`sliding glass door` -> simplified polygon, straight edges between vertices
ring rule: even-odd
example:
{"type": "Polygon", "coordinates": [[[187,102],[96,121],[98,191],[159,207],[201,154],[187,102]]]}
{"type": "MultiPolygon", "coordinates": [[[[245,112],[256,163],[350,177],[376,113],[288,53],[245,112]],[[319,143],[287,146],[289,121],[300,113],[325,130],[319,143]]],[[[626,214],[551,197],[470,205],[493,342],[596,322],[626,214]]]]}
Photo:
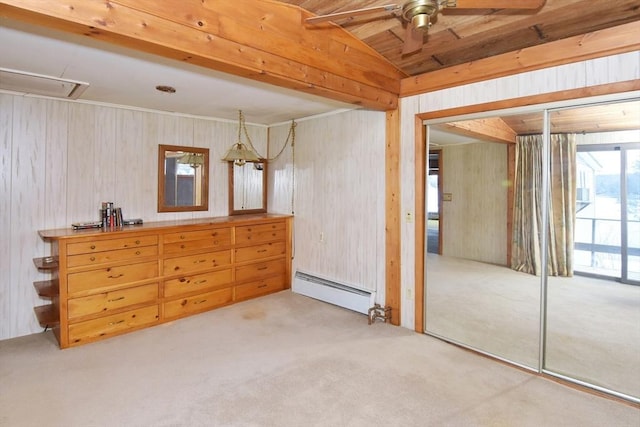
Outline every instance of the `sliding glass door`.
{"type": "Polygon", "coordinates": [[[606,144],[584,144],[578,146],[577,161],[577,209],[575,235],[575,272],[590,276],[615,279],[625,283],[640,283],[640,189],[638,183],[640,179],[640,151],[634,142],[618,143],[621,136],[600,134],[599,142],[610,142],[606,144]]]}
{"type": "Polygon", "coordinates": [[[638,148],[627,147],[625,154],[626,159],[625,166],[626,188],[626,203],[627,207],[626,228],[626,273],[624,277],[624,281],[635,284],[640,285],[640,143],[633,146],[638,148]]]}

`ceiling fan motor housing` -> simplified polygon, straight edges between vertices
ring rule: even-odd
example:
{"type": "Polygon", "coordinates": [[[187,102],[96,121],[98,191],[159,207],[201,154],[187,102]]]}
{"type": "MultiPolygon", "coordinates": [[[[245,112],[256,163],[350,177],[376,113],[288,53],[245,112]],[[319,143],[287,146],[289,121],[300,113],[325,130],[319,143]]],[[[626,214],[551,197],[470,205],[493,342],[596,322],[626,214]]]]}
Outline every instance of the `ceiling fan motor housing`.
{"type": "Polygon", "coordinates": [[[440,11],[441,8],[437,0],[412,0],[414,1],[409,1],[402,6],[402,16],[405,21],[410,22],[415,29],[427,31],[431,24],[431,18],[440,11]]]}

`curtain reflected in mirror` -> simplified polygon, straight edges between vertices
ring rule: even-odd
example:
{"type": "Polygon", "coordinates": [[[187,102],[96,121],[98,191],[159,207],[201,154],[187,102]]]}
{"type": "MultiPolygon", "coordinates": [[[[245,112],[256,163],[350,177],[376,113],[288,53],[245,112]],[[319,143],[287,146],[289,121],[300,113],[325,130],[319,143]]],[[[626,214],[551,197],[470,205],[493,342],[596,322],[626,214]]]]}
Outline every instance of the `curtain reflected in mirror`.
{"type": "Polygon", "coordinates": [[[267,199],[266,194],[267,162],[253,163],[246,163],[243,165],[239,165],[229,162],[229,208],[230,215],[234,215],[252,213],[263,213],[267,211],[266,203],[267,199]]]}
{"type": "Polygon", "coordinates": [[[196,211],[208,210],[208,181],[209,149],[202,148],[160,145],[158,159],[158,212],[196,211]]]}

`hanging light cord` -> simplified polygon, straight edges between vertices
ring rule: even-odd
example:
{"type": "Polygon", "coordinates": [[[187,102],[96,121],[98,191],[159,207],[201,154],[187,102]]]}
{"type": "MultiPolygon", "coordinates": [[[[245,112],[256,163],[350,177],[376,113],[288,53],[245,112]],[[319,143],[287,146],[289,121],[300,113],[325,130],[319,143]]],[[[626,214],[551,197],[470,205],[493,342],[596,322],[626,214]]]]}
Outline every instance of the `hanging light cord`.
{"type": "MultiPolygon", "coordinates": [[[[245,119],[241,110],[239,113],[239,119],[240,125],[238,129],[238,139],[240,142],[241,136],[241,132],[243,132],[250,148],[261,158],[267,161],[272,161],[278,159],[282,154],[291,140],[291,145],[293,148],[295,141],[295,128],[298,124],[293,119],[291,124],[287,138],[284,143],[278,154],[271,158],[264,157],[260,155],[255,147],[252,142],[245,124],[245,119]]],[[[269,141],[266,143],[269,144],[269,141]]]]}

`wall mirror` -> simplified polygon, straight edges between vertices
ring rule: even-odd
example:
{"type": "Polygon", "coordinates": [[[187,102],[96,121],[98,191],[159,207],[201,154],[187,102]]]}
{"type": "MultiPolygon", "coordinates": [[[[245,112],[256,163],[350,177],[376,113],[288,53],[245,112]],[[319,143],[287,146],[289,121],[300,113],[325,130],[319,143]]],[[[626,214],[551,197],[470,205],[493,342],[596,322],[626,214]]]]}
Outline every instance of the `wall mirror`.
{"type": "Polygon", "coordinates": [[[233,215],[255,213],[263,213],[267,211],[267,162],[255,163],[246,163],[242,166],[229,161],[229,214],[233,215]]]}
{"type": "Polygon", "coordinates": [[[208,210],[209,164],[209,149],[192,147],[167,145],[159,145],[158,156],[158,212],[172,212],[203,211],[208,210]]]}

